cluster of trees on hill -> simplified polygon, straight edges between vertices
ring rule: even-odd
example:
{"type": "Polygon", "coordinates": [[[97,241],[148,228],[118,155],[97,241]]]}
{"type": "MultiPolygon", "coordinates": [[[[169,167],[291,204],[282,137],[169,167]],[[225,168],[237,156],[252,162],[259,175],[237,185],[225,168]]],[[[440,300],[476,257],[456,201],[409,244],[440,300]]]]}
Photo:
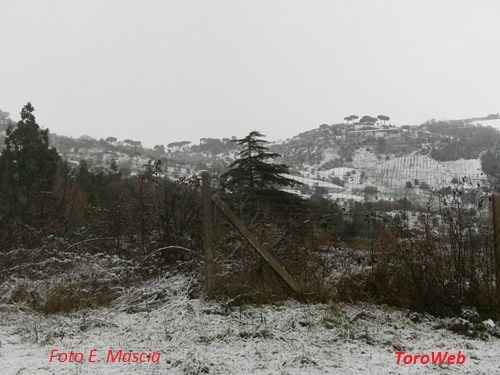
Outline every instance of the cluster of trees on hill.
{"type": "Polygon", "coordinates": [[[114,137],[108,137],[104,139],[95,139],[87,135],[83,135],[77,138],[60,135],[50,134],[50,143],[55,146],[61,155],[79,154],[81,150],[87,153],[91,151],[98,150],[102,153],[121,153],[132,157],[146,153],[146,151],[142,145],[142,142],[128,139],[121,141],[114,137]]]}
{"type": "Polygon", "coordinates": [[[483,151],[496,147],[500,142],[500,133],[495,128],[469,124],[463,121],[430,121],[424,125],[431,132],[442,136],[440,143],[435,143],[431,150],[431,157],[439,161],[451,161],[461,159],[475,159],[479,157],[483,151]]]}
{"type": "Polygon", "coordinates": [[[190,150],[195,151],[208,152],[214,155],[223,153],[227,153],[230,151],[235,149],[235,144],[232,139],[226,138],[221,139],[213,138],[201,138],[198,146],[192,146],[190,150]]]}
{"type": "MultiPolygon", "coordinates": [[[[361,124],[368,125],[372,125],[376,123],[378,120],[382,121],[385,126],[386,121],[390,121],[390,117],[385,115],[379,115],[376,117],[366,115],[360,118],[359,122],[361,124]]],[[[353,122],[359,119],[357,115],[351,115],[344,118],[344,120],[348,123],[350,122],[355,123],[353,122]]]]}

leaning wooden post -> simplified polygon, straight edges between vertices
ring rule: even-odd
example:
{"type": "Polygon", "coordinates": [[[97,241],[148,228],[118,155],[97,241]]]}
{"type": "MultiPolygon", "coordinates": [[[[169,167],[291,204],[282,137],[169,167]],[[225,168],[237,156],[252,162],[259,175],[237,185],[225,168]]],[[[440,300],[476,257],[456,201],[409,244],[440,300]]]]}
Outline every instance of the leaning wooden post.
{"type": "Polygon", "coordinates": [[[205,279],[207,292],[210,293],[214,290],[215,272],[213,258],[213,248],[212,244],[213,230],[212,197],[211,196],[211,179],[210,174],[207,170],[202,173],[202,185],[203,205],[204,227],[204,247],[205,269],[205,279]]]}
{"type": "Polygon", "coordinates": [[[272,255],[267,249],[265,249],[255,236],[251,233],[240,219],[230,210],[228,206],[217,197],[212,197],[213,201],[216,207],[228,218],[231,223],[258,253],[274,270],[285,282],[292,290],[298,293],[301,291],[300,286],[287,271],[272,255]]]}

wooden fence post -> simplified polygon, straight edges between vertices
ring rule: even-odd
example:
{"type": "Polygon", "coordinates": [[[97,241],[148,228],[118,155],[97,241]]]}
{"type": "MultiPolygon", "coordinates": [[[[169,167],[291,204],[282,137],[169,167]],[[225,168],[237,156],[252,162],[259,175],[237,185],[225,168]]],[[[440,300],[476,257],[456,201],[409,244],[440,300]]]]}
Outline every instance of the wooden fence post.
{"type": "Polygon", "coordinates": [[[207,293],[211,293],[214,289],[215,285],[215,271],[213,259],[213,244],[212,240],[213,236],[213,222],[211,188],[211,179],[210,174],[207,170],[202,173],[202,184],[203,206],[204,228],[204,248],[205,270],[205,280],[207,293]]]}
{"type": "Polygon", "coordinates": [[[255,236],[251,233],[240,219],[231,211],[227,205],[218,198],[214,196],[213,201],[216,207],[228,218],[231,223],[258,253],[272,268],[292,290],[298,293],[301,289],[299,285],[287,271],[272,255],[267,249],[265,249],[255,236]]]}
{"type": "Polygon", "coordinates": [[[496,310],[500,317],[500,194],[494,192],[492,199],[492,212],[493,224],[494,242],[495,252],[496,274],[496,310]]]}

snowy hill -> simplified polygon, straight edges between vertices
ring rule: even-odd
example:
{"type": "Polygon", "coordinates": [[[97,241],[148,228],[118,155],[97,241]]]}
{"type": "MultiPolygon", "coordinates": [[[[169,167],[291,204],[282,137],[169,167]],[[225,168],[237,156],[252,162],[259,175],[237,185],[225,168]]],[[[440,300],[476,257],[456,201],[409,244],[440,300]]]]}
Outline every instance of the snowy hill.
{"type": "MultiPolygon", "coordinates": [[[[484,151],[497,149],[500,145],[500,131],[485,130],[476,124],[500,128],[500,121],[494,114],[488,117],[444,122],[432,120],[420,126],[369,125],[356,123],[352,124],[325,124],[286,140],[268,144],[271,150],[283,156],[279,161],[290,165],[290,175],[303,184],[300,193],[304,196],[311,196],[318,187],[325,188],[324,193],[333,199],[337,198],[359,200],[396,199],[409,196],[421,196],[463,178],[480,182],[484,179],[481,168],[480,156],[484,151]]],[[[173,179],[192,175],[201,170],[210,170],[213,175],[219,175],[226,171],[231,162],[235,160],[237,149],[231,139],[202,138],[197,145],[186,141],[155,145],[154,150],[142,147],[141,142],[128,140],[120,141],[112,137],[96,140],[84,135],[77,139],[53,135],[51,141],[65,159],[76,168],[83,159],[92,168],[108,168],[115,162],[119,171],[126,175],[139,173],[150,160],[161,160],[164,174],[173,179]]]]}

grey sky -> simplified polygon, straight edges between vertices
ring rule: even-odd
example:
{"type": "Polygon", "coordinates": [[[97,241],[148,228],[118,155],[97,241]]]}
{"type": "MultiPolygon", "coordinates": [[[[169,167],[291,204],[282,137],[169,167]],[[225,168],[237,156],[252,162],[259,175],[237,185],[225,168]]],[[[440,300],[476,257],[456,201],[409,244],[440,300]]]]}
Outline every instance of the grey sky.
{"type": "Polygon", "coordinates": [[[0,0],[0,108],[17,120],[21,107],[28,101],[32,101],[39,124],[59,134],[77,136],[87,134],[97,138],[111,136],[141,140],[148,146],[183,140],[197,141],[201,137],[243,136],[252,130],[260,130],[271,140],[289,137],[322,124],[341,122],[348,115],[389,115],[395,124],[417,124],[432,118],[456,118],[500,112],[500,0],[366,0],[362,1],[230,0],[129,1],[119,0],[44,1],[0,0]]]}

